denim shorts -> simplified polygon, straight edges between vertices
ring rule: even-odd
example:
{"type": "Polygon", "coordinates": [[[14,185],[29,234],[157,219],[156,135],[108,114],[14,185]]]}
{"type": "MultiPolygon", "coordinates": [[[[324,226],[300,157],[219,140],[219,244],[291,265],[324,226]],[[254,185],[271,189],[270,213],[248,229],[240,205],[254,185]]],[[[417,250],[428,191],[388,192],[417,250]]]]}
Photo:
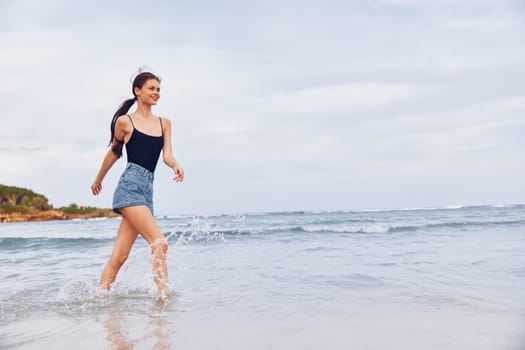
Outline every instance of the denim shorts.
{"type": "Polygon", "coordinates": [[[140,205],[146,205],[150,210],[152,214],[154,213],[153,206],[153,184],[154,176],[152,172],[145,168],[137,164],[129,162],[120,178],[114,193],[112,208],[115,213],[122,214],[118,209],[124,207],[140,205]]]}

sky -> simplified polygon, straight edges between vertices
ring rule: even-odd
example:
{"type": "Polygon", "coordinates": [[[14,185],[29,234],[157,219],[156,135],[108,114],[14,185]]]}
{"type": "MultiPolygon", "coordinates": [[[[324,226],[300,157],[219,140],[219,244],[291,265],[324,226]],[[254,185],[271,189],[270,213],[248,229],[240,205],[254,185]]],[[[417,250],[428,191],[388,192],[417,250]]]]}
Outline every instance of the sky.
{"type": "Polygon", "coordinates": [[[463,205],[499,205],[525,203],[525,167],[523,155],[525,140],[525,6],[522,1],[490,0],[418,0],[318,1],[275,0],[255,1],[200,1],[0,0],[0,183],[29,188],[48,197],[55,207],[76,203],[110,208],[114,188],[127,160],[120,159],[105,177],[101,196],[93,196],[89,190],[107,150],[110,120],[120,103],[131,96],[131,78],[143,64],[162,78],[160,101],[152,112],[172,120],[174,154],[186,173],[184,183],[173,183],[171,170],[159,161],[155,177],[155,209],[157,215],[236,213],[299,210],[334,210],[380,208],[430,208],[463,205]]]}

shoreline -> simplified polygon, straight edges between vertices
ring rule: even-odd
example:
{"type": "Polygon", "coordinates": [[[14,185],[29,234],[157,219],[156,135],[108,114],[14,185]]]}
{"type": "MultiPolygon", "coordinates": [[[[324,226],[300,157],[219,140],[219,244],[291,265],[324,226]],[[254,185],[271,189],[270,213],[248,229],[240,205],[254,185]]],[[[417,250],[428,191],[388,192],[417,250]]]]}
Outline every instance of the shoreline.
{"type": "Polygon", "coordinates": [[[0,213],[0,223],[23,222],[57,221],[76,219],[107,218],[119,217],[120,215],[116,214],[110,209],[98,209],[90,213],[69,213],[59,210],[46,210],[29,213],[25,213],[15,212],[7,214],[8,213],[0,213]]]}

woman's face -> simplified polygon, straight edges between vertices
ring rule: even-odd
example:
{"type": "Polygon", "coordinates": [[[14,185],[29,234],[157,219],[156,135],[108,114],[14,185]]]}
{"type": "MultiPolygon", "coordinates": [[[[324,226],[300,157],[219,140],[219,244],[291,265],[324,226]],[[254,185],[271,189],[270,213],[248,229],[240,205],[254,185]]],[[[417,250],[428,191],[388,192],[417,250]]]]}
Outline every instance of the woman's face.
{"type": "Polygon", "coordinates": [[[143,103],[149,105],[155,105],[160,97],[160,84],[158,80],[152,78],[147,80],[140,89],[135,88],[135,92],[138,99],[143,103]]]}

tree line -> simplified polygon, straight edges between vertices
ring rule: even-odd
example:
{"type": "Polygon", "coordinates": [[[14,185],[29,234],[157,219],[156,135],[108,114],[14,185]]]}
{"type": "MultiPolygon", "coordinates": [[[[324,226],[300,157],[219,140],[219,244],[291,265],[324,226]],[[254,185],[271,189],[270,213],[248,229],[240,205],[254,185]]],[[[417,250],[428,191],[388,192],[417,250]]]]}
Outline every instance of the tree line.
{"type": "MultiPolygon", "coordinates": [[[[8,186],[0,184],[0,214],[23,213],[30,213],[38,211],[42,211],[55,209],[52,204],[49,203],[47,197],[28,189],[14,186],[8,186]]],[[[56,210],[61,211],[67,214],[87,214],[96,212],[99,209],[95,207],[84,206],[76,204],[71,204],[68,206],[57,208],[56,210]]]]}
{"type": "Polygon", "coordinates": [[[35,193],[34,191],[24,188],[12,186],[8,186],[0,184],[0,213],[20,212],[25,213],[31,211],[49,210],[54,208],[48,201],[47,197],[41,194],[35,193]]]}

